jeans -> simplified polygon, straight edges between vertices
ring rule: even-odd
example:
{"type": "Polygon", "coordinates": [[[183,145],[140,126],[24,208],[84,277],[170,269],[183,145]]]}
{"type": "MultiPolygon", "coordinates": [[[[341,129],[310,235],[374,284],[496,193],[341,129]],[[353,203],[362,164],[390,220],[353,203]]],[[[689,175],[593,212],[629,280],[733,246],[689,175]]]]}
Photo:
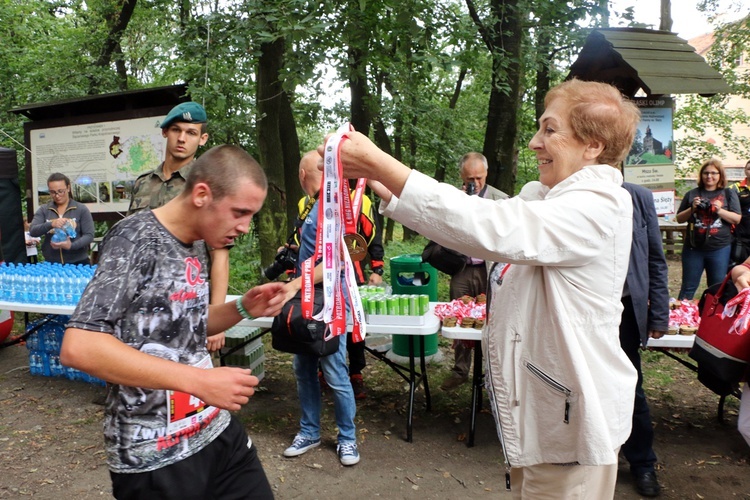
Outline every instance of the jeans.
{"type": "Polygon", "coordinates": [[[694,249],[690,247],[683,247],[682,256],[682,285],[678,296],[678,300],[688,299],[692,300],[698,287],[704,269],[706,270],[707,282],[707,286],[722,282],[728,271],[731,248],[731,244],[720,249],[703,251],[694,249]]]}
{"type": "Polygon", "coordinates": [[[320,438],[321,390],[318,378],[318,363],[323,371],[327,383],[333,392],[336,423],[339,429],[338,438],[339,444],[356,442],[356,431],[354,421],[356,410],[356,405],[346,362],[346,335],[340,335],[339,350],[328,356],[320,358],[315,356],[298,354],[294,356],[293,366],[297,383],[298,395],[301,407],[300,430],[299,434],[303,437],[316,440],[320,438]]]}

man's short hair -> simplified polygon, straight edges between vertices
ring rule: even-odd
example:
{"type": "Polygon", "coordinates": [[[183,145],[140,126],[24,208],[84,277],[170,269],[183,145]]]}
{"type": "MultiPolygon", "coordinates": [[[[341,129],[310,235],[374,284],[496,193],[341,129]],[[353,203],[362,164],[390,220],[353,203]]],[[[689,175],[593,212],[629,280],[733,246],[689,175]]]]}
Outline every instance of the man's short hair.
{"type": "Polygon", "coordinates": [[[71,183],[69,178],[65,175],[61,173],[57,172],[55,172],[50,175],[47,180],[47,183],[60,181],[64,181],[67,187],[70,187],[71,183]]]}
{"type": "Polygon", "coordinates": [[[220,145],[210,149],[193,162],[187,178],[183,193],[190,193],[195,185],[202,182],[207,184],[210,188],[214,199],[217,200],[233,193],[240,179],[247,178],[253,183],[264,190],[268,188],[267,179],[265,173],[257,161],[240,147],[232,145],[220,145]]]}
{"type": "Polygon", "coordinates": [[[459,172],[461,171],[466,163],[470,161],[481,161],[486,170],[488,170],[488,165],[487,158],[483,154],[476,152],[471,152],[464,154],[461,158],[459,162],[459,172]]]}

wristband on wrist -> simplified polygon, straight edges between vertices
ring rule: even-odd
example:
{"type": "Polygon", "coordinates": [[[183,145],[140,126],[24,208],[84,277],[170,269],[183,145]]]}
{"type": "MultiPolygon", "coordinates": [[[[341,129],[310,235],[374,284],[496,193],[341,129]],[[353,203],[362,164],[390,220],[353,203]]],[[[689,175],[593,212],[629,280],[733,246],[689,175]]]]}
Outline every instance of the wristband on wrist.
{"type": "Polygon", "coordinates": [[[247,311],[242,303],[242,300],[243,296],[239,296],[241,297],[238,297],[235,303],[237,311],[242,317],[243,318],[247,320],[251,320],[254,319],[252,315],[247,311]]]}
{"type": "Polygon", "coordinates": [[[750,269],[750,264],[744,262],[740,264],[742,266],[748,269],[750,269]]]}

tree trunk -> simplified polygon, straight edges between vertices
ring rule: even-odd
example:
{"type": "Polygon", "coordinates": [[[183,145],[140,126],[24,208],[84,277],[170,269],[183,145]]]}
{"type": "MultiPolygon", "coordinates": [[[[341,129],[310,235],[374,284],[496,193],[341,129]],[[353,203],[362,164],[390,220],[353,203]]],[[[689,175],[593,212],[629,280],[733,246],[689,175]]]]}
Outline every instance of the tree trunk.
{"type": "Polygon", "coordinates": [[[491,7],[495,20],[494,29],[489,32],[493,65],[493,75],[483,153],[487,157],[489,169],[487,183],[513,196],[517,169],[517,111],[520,107],[521,69],[520,61],[522,46],[522,23],[523,19],[519,18],[518,0],[492,0],[491,7]]]}
{"type": "Polygon", "coordinates": [[[282,150],[284,166],[284,175],[285,191],[282,195],[282,200],[286,207],[287,226],[286,235],[290,233],[298,216],[297,201],[305,195],[299,181],[299,165],[301,160],[299,138],[288,92],[284,91],[281,95],[279,118],[279,130],[281,142],[284,146],[282,150]]]}
{"type": "Polygon", "coordinates": [[[609,15],[610,17],[609,8],[609,0],[599,0],[599,9],[601,13],[601,28],[609,28],[609,15]]]}
{"type": "MultiPolygon", "coordinates": [[[[441,183],[445,180],[446,169],[446,165],[450,164],[451,160],[446,153],[446,148],[439,147],[437,151],[437,157],[434,178],[441,183]]],[[[448,109],[451,111],[455,110],[462,87],[463,81],[467,73],[467,68],[462,66],[459,73],[453,93],[448,104],[448,109]]],[[[450,132],[452,120],[446,117],[441,126],[438,145],[441,145],[445,143],[450,132]]]]}
{"type": "MultiPolygon", "coordinates": [[[[102,49],[98,59],[94,62],[94,66],[100,68],[108,68],[112,62],[113,54],[121,54],[120,43],[122,34],[127,27],[135,9],[137,0],[121,0],[118,6],[112,6],[112,9],[104,14],[105,21],[109,28],[109,32],[102,45],[102,49]]],[[[125,76],[123,81],[124,63],[120,62],[117,68],[118,78],[118,85],[121,90],[126,90],[127,86],[127,77],[125,76]]],[[[95,94],[99,92],[101,82],[92,79],[90,89],[90,94],[95,94]]]]}
{"type": "Polygon", "coordinates": [[[271,42],[261,44],[257,76],[258,141],[259,161],[267,175],[269,187],[264,207],[256,217],[262,266],[264,267],[271,263],[276,253],[276,249],[287,239],[287,209],[285,201],[285,178],[284,145],[282,141],[280,121],[283,91],[281,83],[281,73],[285,51],[285,39],[281,37],[271,42]]]}

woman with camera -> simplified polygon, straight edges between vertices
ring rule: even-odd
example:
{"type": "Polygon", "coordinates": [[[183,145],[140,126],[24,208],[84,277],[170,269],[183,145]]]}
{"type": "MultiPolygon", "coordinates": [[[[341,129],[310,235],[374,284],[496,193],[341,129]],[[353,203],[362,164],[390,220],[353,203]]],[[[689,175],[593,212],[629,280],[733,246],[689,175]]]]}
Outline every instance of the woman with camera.
{"type": "Polygon", "coordinates": [[[724,168],[721,162],[714,158],[703,163],[699,171],[697,188],[690,190],[683,198],[675,220],[680,223],[688,221],[688,231],[683,245],[682,258],[682,284],[678,298],[692,300],[705,268],[708,286],[722,281],[728,270],[732,241],[732,226],[739,223],[741,218],[739,200],[736,192],[726,188],[727,184],[724,168]]]}

